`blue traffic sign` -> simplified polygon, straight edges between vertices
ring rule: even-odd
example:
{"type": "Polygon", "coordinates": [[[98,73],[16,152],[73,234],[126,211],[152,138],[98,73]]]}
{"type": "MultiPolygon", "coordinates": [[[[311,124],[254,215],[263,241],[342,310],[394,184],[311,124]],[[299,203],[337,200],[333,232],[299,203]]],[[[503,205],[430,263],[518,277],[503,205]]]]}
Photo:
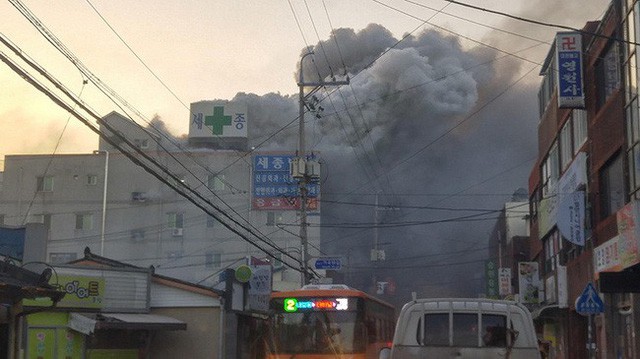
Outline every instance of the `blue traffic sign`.
{"type": "Polygon", "coordinates": [[[575,304],[576,306],[576,312],[583,315],[588,315],[602,313],[604,312],[604,304],[592,283],[588,283],[582,293],[577,299],[575,304]]]}
{"type": "Polygon", "coordinates": [[[330,258],[327,257],[323,258],[317,258],[315,261],[315,266],[314,264],[315,269],[330,270],[340,270],[341,268],[341,258],[332,257],[330,258]]]}

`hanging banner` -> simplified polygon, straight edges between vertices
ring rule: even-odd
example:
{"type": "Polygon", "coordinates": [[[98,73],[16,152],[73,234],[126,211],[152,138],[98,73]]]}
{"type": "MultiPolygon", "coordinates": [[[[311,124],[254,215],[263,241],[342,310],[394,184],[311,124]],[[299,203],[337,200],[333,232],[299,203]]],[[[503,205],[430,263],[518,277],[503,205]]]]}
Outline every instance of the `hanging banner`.
{"type": "Polygon", "coordinates": [[[500,268],[499,271],[499,292],[500,296],[506,296],[512,294],[511,287],[511,268],[500,268]]]}
{"type": "Polygon", "coordinates": [[[519,262],[518,265],[519,293],[520,302],[527,304],[536,304],[540,302],[540,296],[542,287],[539,275],[539,267],[537,262],[519,262]]]}
{"type": "Polygon", "coordinates": [[[570,242],[580,246],[585,246],[585,230],[584,226],[585,220],[585,195],[584,191],[574,191],[576,192],[560,194],[559,204],[557,216],[558,218],[557,223],[558,229],[562,236],[570,242]]]}
{"type": "Polygon", "coordinates": [[[585,104],[582,68],[583,68],[582,59],[582,51],[581,34],[578,32],[558,32],[556,36],[556,50],[558,83],[558,106],[561,108],[584,108],[585,104]]]}

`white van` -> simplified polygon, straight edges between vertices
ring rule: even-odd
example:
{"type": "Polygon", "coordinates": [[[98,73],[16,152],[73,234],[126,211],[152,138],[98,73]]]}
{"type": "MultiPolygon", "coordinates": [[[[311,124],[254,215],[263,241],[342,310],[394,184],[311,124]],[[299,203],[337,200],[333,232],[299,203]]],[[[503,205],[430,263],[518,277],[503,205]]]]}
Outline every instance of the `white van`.
{"type": "Polygon", "coordinates": [[[383,349],[380,353],[380,358],[404,359],[429,358],[444,359],[448,358],[465,359],[501,358],[518,359],[540,359],[535,330],[530,312],[522,304],[512,301],[481,299],[447,298],[449,299],[416,299],[404,305],[399,315],[391,349],[383,349]]]}

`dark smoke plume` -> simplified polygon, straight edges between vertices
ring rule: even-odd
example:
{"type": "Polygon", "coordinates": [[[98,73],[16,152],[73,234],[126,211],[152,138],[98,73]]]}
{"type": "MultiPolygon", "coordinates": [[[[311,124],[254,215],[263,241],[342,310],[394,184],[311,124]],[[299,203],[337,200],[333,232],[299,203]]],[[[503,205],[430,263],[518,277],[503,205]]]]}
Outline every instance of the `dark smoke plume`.
{"type": "MultiPolygon", "coordinates": [[[[305,122],[307,151],[319,151],[323,163],[322,200],[322,250],[326,255],[341,254],[348,257],[349,268],[339,274],[352,285],[373,291],[375,281],[392,282],[396,293],[386,299],[399,303],[408,300],[412,290],[422,296],[445,295],[477,296],[483,289],[479,273],[487,256],[487,238],[497,215],[486,215],[475,221],[464,222],[447,220],[479,213],[468,209],[500,209],[518,187],[525,187],[531,162],[525,163],[535,155],[537,115],[535,87],[519,81],[522,63],[488,48],[464,49],[455,37],[431,30],[410,36],[391,49],[398,41],[382,26],[373,24],[360,31],[337,29],[332,38],[315,45],[313,61],[305,61],[303,70],[305,82],[350,78],[350,84],[339,88],[330,86],[315,93],[318,103],[309,100],[315,110],[307,113],[305,122]],[[370,252],[376,242],[386,255],[386,261],[370,262],[370,252]],[[365,224],[363,228],[349,228],[348,224],[365,224]],[[382,223],[376,230],[374,222],[382,223]]],[[[239,93],[233,100],[247,102],[252,122],[250,129],[251,145],[266,149],[296,150],[298,136],[298,96],[262,95],[239,93]],[[260,144],[278,130],[278,135],[260,144]]]]}

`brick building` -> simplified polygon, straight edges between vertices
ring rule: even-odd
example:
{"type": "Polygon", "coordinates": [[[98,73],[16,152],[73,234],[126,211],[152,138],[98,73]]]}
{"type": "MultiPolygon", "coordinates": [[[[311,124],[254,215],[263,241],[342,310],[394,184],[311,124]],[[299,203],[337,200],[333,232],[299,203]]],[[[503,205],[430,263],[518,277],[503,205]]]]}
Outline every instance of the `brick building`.
{"type": "Polygon", "coordinates": [[[539,335],[550,343],[550,357],[559,358],[637,358],[640,347],[634,334],[639,318],[634,309],[639,303],[632,293],[638,289],[624,284],[633,283],[640,259],[638,251],[638,209],[637,194],[640,187],[640,122],[638,104],[636,43],[638,23],[638,4],[634,1],[613,0],[601,20],[587,23],[581,31],[573,33],[581,38],[583,93],[583,105],[563,102],[566,91],[566,71],[556,49],[563,48],[561,32],[550,50],[541,73],[543,78],[539,93],[540,111],[538,159],[530,175],[529,186],[531,219],[530,260],[538,263],[544,291],[539,303],[532,307],[539,335]],[[589,332],[589,316],[576,312],[576,302],[588,283],[593,283],[604,302],[604,312],[592,315],[593,323],[589,332]],[[569,197],[577,206],[567,205],[569,197]]]}

